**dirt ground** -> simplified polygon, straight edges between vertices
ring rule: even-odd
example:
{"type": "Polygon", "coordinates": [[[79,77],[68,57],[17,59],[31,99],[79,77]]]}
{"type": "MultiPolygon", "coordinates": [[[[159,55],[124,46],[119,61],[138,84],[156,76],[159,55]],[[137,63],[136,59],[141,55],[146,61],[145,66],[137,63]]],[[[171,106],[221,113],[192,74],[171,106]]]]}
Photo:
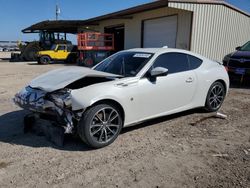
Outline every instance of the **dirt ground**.
{"type": "Polygon", "coordinates": [[[224,113],[229,117],[225,119],[214,118],[211,114],[198,110],[194,110],[170,116],[149,121],[133,127],[124,129],[122,133],[112,145],[98,150],[91,150],[78,139],[67,136],[64,147],[57,147],[42,136],[31,133],[24,134],[22,122],[25,112],[13,104],[11,100],[15,93],[25,86],[33,78],[41,73],[66,65],[48,65],[42,66],[35,63],[18,63],[0,62],[0,187],[144,187],[250,187],[250,89],[243,89],[231,88],[228,96],[220,112],[224,113]]]}

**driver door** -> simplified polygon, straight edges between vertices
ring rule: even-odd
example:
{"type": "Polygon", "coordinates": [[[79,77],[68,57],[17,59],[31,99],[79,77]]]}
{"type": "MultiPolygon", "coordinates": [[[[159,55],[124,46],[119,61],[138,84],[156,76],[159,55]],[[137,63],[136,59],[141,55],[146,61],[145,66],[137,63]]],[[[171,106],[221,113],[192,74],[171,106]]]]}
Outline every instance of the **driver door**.
{"type": "Polygon", "coordinates": [[[168,69],[168,75],[155,78],[154,80],[150,79],[146,76],[140,79],[137,86],[138,88],[136,93],[137,97],[136,103],[133,108],[137,108],[139,119],[145,119],[156,116],[161,115],[173,113],[179,111],[188,107],[192,101],[196,87],[197,82],[196,77],[194,71],[190,70],[187,55],[182,53],[166,53],[159,56],[155,61],[151,69],[157,67],[163,67],[168,69]]]}
{"type": "Polygon", "coordinates": [[[56,59],[66,59],[68,54],[67,50],[67,46],[65,45],[58,45],[57,50],[57,54],[56,52],[57,56],[56,54],[56,59]]]}

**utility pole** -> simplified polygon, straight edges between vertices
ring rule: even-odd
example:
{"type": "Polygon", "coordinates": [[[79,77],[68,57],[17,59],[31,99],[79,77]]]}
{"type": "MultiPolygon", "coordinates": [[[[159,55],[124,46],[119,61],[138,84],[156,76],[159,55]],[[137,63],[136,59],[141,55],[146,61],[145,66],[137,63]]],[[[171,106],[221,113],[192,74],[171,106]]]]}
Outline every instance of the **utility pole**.
{"type": "MultiPolygon", "coordinates": [[[[58,4],[56,4],[56,20],[58,20],[58,17],[60,13],[60,9],[58,4]]],[[[59,33],[57,33],[57,34],[57,38],[59,41],[60,37],[59,33]]]]}
{"type": "Polygon", "coordinates": [[[60,9],[57,3],[56,5],[56,20],[58,20],[58,17],[60,13],[60,9]]]}

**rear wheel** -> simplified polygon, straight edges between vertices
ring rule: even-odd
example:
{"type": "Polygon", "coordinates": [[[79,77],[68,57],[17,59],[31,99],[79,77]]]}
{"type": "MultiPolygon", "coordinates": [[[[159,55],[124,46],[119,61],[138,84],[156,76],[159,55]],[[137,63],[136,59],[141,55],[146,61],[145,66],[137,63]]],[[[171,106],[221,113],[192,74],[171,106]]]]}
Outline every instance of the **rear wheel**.
{"type": "Polygon", "coordinates": [[[223,84],[222,83],[217,81],[212,84],[209,90],[207,95],[205,109],[210,112],[214,112],[218,110],[221,106],[224,100],[226,92],[226,90],[223,84]]]}
{"type": "Polygon", "coordinates": [[[93,67],[94,63],[93,59],[89,57],[90,58],[86,58],[84,61],[84,66],[89,67],[93,67]]]}
{"type": "Polygon", "coordinates": [[[39,61],[41,65],[42,64],[47,64],[51,63],[51,60],[49,56],[41,56],[39,61]]]}
{"type": "Polygon", "coordinates": [[[108,145],[112,143],[118,136],[122,128],[123,124],[121,114],[117,108],[115,106],[106,104],[100,104],[95,106],[94,106],[86,111],[78,125],[78,133],[81,139],[87,144],[91,147],[96,148],[100,148],[108,145]]]}

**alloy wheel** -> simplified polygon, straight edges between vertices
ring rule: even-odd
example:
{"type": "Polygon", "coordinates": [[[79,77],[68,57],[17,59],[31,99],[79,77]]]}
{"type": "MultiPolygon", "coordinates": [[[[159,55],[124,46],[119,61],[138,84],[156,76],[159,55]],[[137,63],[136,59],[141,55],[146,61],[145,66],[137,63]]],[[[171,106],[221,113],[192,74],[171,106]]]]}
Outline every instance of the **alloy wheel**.
{"type": "Polygon", "coordinates": [[[214,109],[216,109],[220,107],[224,99],[224,89],[222,85],[217,84],[213,86],[211,90],[209,98],[209,102],[210,106],[214,109]]]}
{"type": "Polygon", "coordinates": [[[119,133],[119,128],[122,124],[122,120],[118,112],[113,108],[109,107],[105,107],[96,112],[92,119],[90,127],[90,134],[92,138],[93,139],[100,143],[106,143],[108,142],[119,133]]]}

